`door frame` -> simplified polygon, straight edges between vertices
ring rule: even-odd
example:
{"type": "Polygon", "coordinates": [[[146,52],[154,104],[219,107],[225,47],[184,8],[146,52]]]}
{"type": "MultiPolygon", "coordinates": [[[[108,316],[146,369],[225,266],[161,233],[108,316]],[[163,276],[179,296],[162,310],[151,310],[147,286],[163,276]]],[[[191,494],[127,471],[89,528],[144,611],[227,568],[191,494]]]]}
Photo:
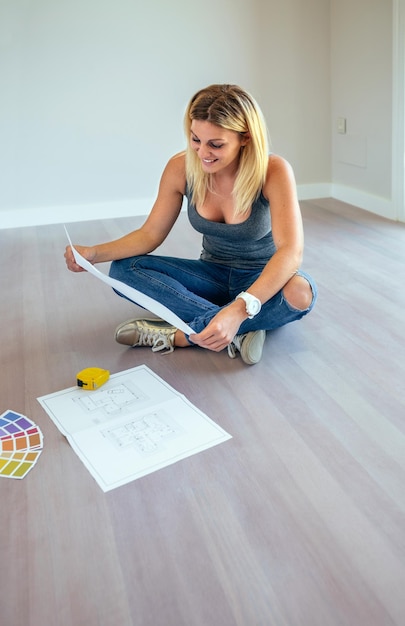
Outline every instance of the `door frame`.
{"type": "Polygon", "coordinates": [[[397,221],[405,222],[405,0],[393,0],[393,108],[392,131],[392,201],[394,217],[397,221]]]}

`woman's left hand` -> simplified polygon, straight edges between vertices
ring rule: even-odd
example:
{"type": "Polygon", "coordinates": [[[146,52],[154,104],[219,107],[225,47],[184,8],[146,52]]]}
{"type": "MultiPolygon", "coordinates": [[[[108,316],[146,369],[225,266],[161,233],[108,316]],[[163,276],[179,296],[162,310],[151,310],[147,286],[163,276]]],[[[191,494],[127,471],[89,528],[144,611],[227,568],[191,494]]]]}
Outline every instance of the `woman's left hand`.
{"type": "Polygon", "coordinates": [[[237,333],[241,324],[247,317],[240,300],[233,302],[228,306],[220,310],[214,318],[210,322],[203,331],[197,334],[193,334],[189,336],[190,340],[201,347],[218,352],[224,349],[230,344],[237,333]]]}

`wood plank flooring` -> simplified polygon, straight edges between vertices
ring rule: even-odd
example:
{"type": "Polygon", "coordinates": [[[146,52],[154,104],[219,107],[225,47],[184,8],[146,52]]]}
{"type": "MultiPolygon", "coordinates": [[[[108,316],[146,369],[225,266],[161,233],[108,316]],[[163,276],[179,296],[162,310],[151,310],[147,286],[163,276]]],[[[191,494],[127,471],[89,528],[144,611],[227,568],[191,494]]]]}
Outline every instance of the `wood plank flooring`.
{"type": "MultiPolygon", "coordinates": [[[[0,230],[1,340],[0,414],[9,408],[29,416],[44,431],[44,450],[36,467],[22,481],[0,478],[0,621],[2,626],[352,626],[403,626],[405,615],[405,225],[393,223],[331,199],[301,202],[307,239],[304,268],[317,279],[319,302],[309,317],[268,334],[262,362],[250,368],[239,359],[192,348],[161,356],[145,348],[130,350],[113,342],[114,326],[140,312],[92,276],[69,274],[64,265],[65,233],[60,225],[0,230]],[[37,401],[37,397],[75,385],[75,372],[94,364],[116,372],[144,363],[231,434],[231,440],[110,492],[104,494],[37,401]]],[[[68,228],[74,243],[92,243],[117,237],[140,224],[139,217],[72,224],[68,228]]],[[[200,241],[183,214],[161,252],[192,257],[199,254],[200,241]]]]}

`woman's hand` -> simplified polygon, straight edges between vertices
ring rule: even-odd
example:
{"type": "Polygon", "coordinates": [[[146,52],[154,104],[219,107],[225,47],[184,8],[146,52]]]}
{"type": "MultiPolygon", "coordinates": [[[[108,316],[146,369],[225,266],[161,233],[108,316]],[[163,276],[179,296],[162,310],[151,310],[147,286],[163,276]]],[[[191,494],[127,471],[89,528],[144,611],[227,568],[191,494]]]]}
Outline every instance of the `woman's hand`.
{"type": "MultiPolygon", "coordinates": [[[[78,265],[75,261],[72,249],[70,245],[66,247],[64,256],[66,261],[66,264],[69,270],[75,272],[80,272],[85,271],[82,267],[78,265]]],[[[96,257],[96,252],[95,247],[91,247],[75,246],[75,249],[87,260],[93,265],[96,257]]]]}
{"type": "Polygon", "coordinates": [[[202,332],[190,335],[190,340],[201,347],[218,352],[224,349],[230,344],[237,333],[241,324],[247,317],[244,302],[240,300],[236,300],[226,307],[220,310],[214,318],[210,322],[202,332]]]}

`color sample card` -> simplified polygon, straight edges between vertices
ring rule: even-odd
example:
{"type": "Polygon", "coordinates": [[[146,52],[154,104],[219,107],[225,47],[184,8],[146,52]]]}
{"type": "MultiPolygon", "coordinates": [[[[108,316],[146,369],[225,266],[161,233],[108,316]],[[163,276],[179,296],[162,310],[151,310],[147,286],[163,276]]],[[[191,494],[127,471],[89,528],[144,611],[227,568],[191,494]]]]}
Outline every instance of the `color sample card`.
{"type": "Polygon", "coordinates": [[[41,431],[37,425],[24,415],[8,410],[0,416],[0,476],[23,479],[36,463],[42,451],[43,445],[43,436],[41,431]]]}

